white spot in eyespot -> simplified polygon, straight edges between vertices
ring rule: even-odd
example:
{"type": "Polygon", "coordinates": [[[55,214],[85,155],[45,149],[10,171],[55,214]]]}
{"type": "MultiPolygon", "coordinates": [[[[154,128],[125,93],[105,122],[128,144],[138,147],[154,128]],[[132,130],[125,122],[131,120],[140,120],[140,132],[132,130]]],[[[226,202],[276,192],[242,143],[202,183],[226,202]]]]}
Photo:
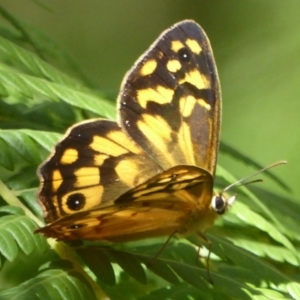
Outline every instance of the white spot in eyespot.
{"type": "Polygon", "coordinates": [[[126,106],[126,102],[124,100],[122,103],[123,106],[126,106]]]}
{"type": "Polygon", "coordinates": [[[121,180],[118,178],[114,180],[117,182],[119,182],[121,180]]]}
{"type": "Polygon", "coordinates": [[[126,120],[125,123],[126,126],[130,127],[130,125],[129,120],[126,120]]]}

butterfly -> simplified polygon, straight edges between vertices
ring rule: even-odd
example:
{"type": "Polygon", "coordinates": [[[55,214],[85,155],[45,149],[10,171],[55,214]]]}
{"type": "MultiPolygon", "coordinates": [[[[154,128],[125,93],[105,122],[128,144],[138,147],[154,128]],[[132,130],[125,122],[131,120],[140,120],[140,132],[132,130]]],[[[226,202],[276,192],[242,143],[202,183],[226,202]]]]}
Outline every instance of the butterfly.
{"type": "Polygon", "coordinates": [[[49,157],[39,168],[40,186],[38,195],[44,214],[47,225],[36,230],[48,237],[52,237],[58,240],[100,240],[114,242],[123,242],[161,236],[198,234],[202,235],[214,222],[217,217],[225,212],[232,201],[220,194],[214,194],[213,188],[219,141],[221,110],[221,94],[217,71],[209,40],[201,27],[192,20],[185,20],[174,25],[162,33],[152,45],[138,60],[124,78],[117,102],[117,122],[104,119],[95,119],[79,123],[70,128],[49,157]]]}

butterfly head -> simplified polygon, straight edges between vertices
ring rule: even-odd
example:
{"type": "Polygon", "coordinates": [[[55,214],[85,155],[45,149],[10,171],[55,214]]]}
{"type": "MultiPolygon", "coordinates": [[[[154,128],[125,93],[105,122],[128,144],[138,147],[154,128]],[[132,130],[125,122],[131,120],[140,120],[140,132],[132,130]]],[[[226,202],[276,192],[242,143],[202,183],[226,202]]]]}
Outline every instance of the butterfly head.
{"type": "Polygon", "coordinates": [[[227,198],[222,194],[224,193],[220,193],[218,194],[213,196],[211,204],[212,207],[215,212],[220,215],[224,214],[230,207],[232,205],[236,198],[236,195],[229,197],[231,198],[227,198]]]}
{"type": "Polygon", "coordinates": [[[229,197],[231,198],[227,198],[222,194],[225,192],[234,187],[253,183],[258,182],[262,182],[262,180],[258,179],[246,182],[245,181],[269,169],[282,164],[286,164],[286,161],[280,161],[264,168],[255,173],[248,176],[233,183],[226,187],[223,191],[218,194],[213,196],[211,204],[212,208],[217,214],[221,215],[225,213],[230,207],[236,199],[236,195],[229,197]]]}

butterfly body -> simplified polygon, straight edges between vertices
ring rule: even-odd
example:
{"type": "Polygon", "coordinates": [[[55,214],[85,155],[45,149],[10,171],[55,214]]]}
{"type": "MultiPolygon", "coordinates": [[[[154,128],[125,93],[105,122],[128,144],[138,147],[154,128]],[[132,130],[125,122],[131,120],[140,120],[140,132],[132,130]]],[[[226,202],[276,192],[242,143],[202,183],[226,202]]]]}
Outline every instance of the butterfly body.
{"type": "Polygon", "coordinates": [[[213,185],[219,140],[221,98],[218,77],[211,49],[207,37],[199,25],[192,21],[183,21],[175,25],[163,33],[144,55],[139,59],[124,79],[118,99],[118,122],[100,119],[83,122],[70,128],[63,139],[57,144],[53,153],[39,169],[41,183],[39,198],[48,225],[37,230],[46,236],[64,240],[82,239],[121,242],[174,234],[187,235],[196,232],[202,233],[211,226],[216,218],[223,210],[218,211],[214,205],[213,185]]]}

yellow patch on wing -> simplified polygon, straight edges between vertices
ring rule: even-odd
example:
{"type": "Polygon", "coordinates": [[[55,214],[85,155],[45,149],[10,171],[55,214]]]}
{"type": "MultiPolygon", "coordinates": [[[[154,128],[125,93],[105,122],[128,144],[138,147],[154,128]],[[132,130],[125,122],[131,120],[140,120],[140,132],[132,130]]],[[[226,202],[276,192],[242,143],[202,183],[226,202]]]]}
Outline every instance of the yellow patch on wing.
{"type": "Polygon", "coordinates": [[[210,87],[210,84],[206,77],[199,72],[199,70],[195,69],[185,74],[185,77],[178,82],[181,84],[187,82],[195,86],[199,89],[205,89],[210,87]]]}
{"type": "Polygon", "coordinates": [[[112,131],[107,134],[107,138],[111,140],[116,142],[118,144],[123,146],[129,152],[136,153],[134,154],[138,154],[142,151],[141,150],[125,133],[121,131],[112,131]]]}
{"type": "Polygon", "coordinates": [[[160,104],[164,104],[171,103],[174,94],[174,90],[172,89],[161,86],[157,86],[156,88],[150,88],[139,90],[137,92],[137,96],[139,104],[144,108],[148,107],[147,106],[148,101],[152,101],[157,103],[160,104]]]}
{"type": "Polygon", "coordinates": [[[142,120],[139,120],[137,123],[138,128],[151,143],[153,147],[157,149],[160,152],[164,153],[165,155],[164,159],[174,165],[175,163],[174,157],[170,153],[168,146],[172,141],[171,137],[172,133],[172,130],[168,123],[160,116],[155,116],[148,114],[142,114],[142,120]],[[154,143],[151,141],[155,141],[154,143]]]}
{"type": "Polygon", "coordinates": [[[180,111],[183,117],[190,117],[192,113],[194,108],[197,103],[204,108],[209,111],[211,110],[211,105],[206,102],[205,100],[196,98],[194,96],[190,95],[186,96],[188,97],[181,97],[179,101],[180,111]]]}
{"type": "Polygon", "coordinates": [[[122,182],[126,184],[127,186],[132,187],[136,186],[138,183],[138,179],[141,171],[139,165],[133,160],[129,159],[125,159],[120,161],[115,168],[115,171],[122,182]]]}
{"type": "Polygon", "coordinates": [[[178,40],[174,40],[176,41],[172,41],[171,44],[171,49],[175,52],[177,53],[180,49],[184,48],[184,44],[180,41],[178,40]]]}
{"type": "Polygon", "coordinates": [[[180,111],[183,117],[190,117],[193,110],[196,104],[197,100],[194,96],[190,95],[186,96],[188,97],[184,97],[180,98],[179,104],[180,106],[180,111]]]}
{"type": "Polygon", "coordinates": [[[126,209],[128,210],[121,210],[116,212],[115,215],[116,216],[120,218],[129,218],[133,216],[133,215],[137,213],[137,211],[133,209],[132,210],[126,209]]]}
{"type": "Polygon", "coordinates": [[[100,177],[99,168],[97,167],[84,167],[75,171],[74,174],[76,177],[76,181],[74,185],[76,187],[82,187],[100,184],[100,177]]]}
{"type": "Polygon", "coordinates": [[[190,165],[194,165],[196,164],[195,162],[194,151],[192,142],[191,137],[191,129],[187,123],[185,122],[183,122],[179,130],[178,135],[178,141],[180,148],[185,155],[186,161],[186,163],[190,165]]]}
{"type": "Polygon", "coordinates": [[[54,170],[52,174],[52,191],[57,191],[62,183],[63,182],[63,178],[59,170],[54,170]]]}
{"type": "Polygon", "coordinates": [[[163,183],[168,183],[172,180],[172,176],[167,176],[169,177],[165,177],[161,179],[156,180],[158,181],[156,182],[160,184],[163,183]]]}
{"type": "Polygon", "coordinates": [[[109,155],[103,154],[95,154],[93,160],[95,165],[97,166],[101,166],[108,157],[109,159],[109,155]]]}
{"type": "Polygon", "coordinates": [[[199,44],[196,40],[192,39],[188,39],[187,38],[186,43],[192,52],[198,55],[199,55],[202,50],[201,46],[199,44]]]}
{"type": "Polygon", "coordinates": [[[162,190],[162,187],[158,187],[152,186],[154,187],[149,188],[145,194],[145,191],[138,191],[133,193],[132,196],[137,201],[150,201],[149,205],[154,204],[153,200],[154,201],[160,201],[162,204],[163,202],[162,200],[167,198],[167,197],[171,198],[172,197],[172,193],[160,191],[162,190]]]}
{"type": "Polygon", "coordinates": [[[89,146],[95,151],[117,157],[128,152],[125,148],[121,146],[116,144],[115,142],[111,141],[104,137],[98,136],[94,136],[93,139],[92,143],[89,146]]]}
{"type": "MultiPolygon", "coordinates": [[[[68,208],[67,202],[69,197],[72,195],[76,194],[80,194],[84,195],[85,199],[86,199],[84,208],[81,209],[84,210],[92,208],[100,204],[101,202],[102,197],[104,189],[102,185],[98,185],[80,190],[73,191],[69,193],[64,195],[62,198],[62,203],[63,209],[66,214],[74,214],[74,211],[68,208]]],[[[69,225],[73,225],[75,224],[71,224],[69,225]]],[[[83,223],[84,221],[80,222],[83,223]]]]}
{"type": "Polygon", "coordinates": [[[144,65],[141,67],[140,71],[140,75],[143,76],[151,75],[155,70],[157,66],[157,61],[153,59],[146,61],[144,65]]]}
{"type": "Polygon", "coordinates": [[[198,103],[203,107],[209,111],[211,110],[211,105],[206,102],[206,101],[202,99],[198,99],[198,103]]]}
{"type": "Polygon", "coordinates": [[[78,160],[78,151],[76,149],[72,148],[69,148],[65,150],[61,158],[60,162],[63,164],[71,164],[78,160]]]}
{"type": "Polygon", "coordinates": [[[181,69],[182,65],[181,67],[181,63],[177,60],[175,59],[171,59],[173,60],[169,60],[166,66],[167,66],[168,71],[174,73],[181,69]]]}

